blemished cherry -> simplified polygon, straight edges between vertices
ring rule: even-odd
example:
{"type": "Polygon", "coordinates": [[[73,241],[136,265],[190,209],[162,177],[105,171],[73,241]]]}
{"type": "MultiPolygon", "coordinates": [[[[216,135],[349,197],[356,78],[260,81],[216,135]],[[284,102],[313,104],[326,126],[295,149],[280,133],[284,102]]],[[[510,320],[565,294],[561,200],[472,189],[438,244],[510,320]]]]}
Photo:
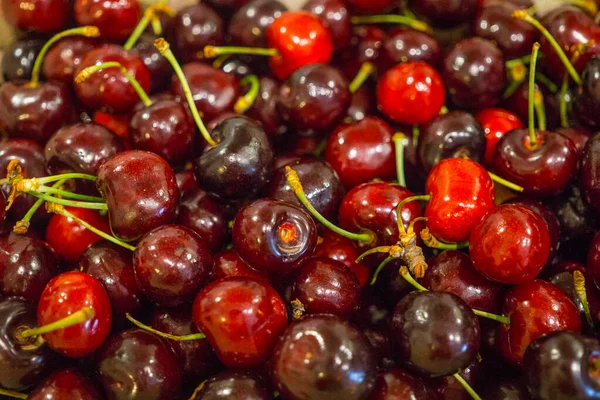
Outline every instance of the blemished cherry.
{"type": "Polygon", "coordinates": [[[508,132],[514,129],[523,128],[523,124],[517,115],[507,110],[499,108],[487,108],[477,113],[476,118],[484,128],[486,139],[486,149],[483,160],[483,164],[487,167],[493,166],[493,159],[494,151],[499,140],[508,132]]]}
{"type": "Polygon", "coordinates": [[[211,276],[212,280],[219,280],[231,276],[245,276],[268,284],[270,281],[269,275],[265,272],[253,268],[240,257],[235,250],[226,250],[215,254],[213,258],[213,270],[211,276]]]}
{"type": "Polygon", "coordinates": [[[352,29],[351,16],[346,2],[339,0],[310,0],[304,4],[303,9],[311,13],[320,17],[324,22],[330,33],[332,41],[336,50],[345,48],[349,45],[352,35],[352,29]]]}
{"type": "Polygon", "coordinates": [[[119,41],[124,40],[132,33],[142,15],[141,5],[136,0],[75,0],[74,9],[74,15],[75,19],[80,26],[87,25],[97,26],[100,30],[101,36],[111,40],[119,41]]]}
{"type": "Polygon", "coordinates": [[[231,18],[227,31],[232,43],[236,45],[248,47],[267,47],[266,34],[266,30],[269,25],[284,12],[287,11],[287,7],[282,3],[277,0],[253,0],[235,12],[231,18]]]}
{"type": "Polygon", "coordinates": [[[190,229],[177,225],[163,225],[149,232],[140,239],[133,254],[133,263],[136,279],[140,288],[147,298],[159,304],[167,306],[177,306],[191,301],[201,287],[208,282],[209,275],[212,268],[212,259],[208,245],[199,235],[190,229]]]}
{"type": "Polygon", "coordinates": [[[575,332],[553,332],[535,340],[528,347],[523,360],[523,369],[525,373],[525,378],[530,394],[538,398],[563,397],[573,399],[587,399],[600,396],[600,381],[596,374],[597,368],[594,363],[600,355],[600,345],[597,340],[585,337],[575,332]],[[555,357],[558,353],[561,357],[555,357]]]}
{"type": "MultiPolygon", "coordinates": [[[[208,341],[204,340],[179,341],[166,339],[165,341],[175,354],[182,368],[184,378],[200,380],[205,379],[221,369],[222,367],[208,341]]],[[[158,308],[153,311],[149,318],[149,325],[162,332],[181,336],[193,334],[197,334],[199,331],[194,322],[188,306],[183,308],[158,308]]]]}
{"type": "Polygon", "coordinates": [[[271,361],[271,372],[277,389],[285,399],[294,400],[313,398],[319,398],[357,400],[367,398],[374,386],[376,375],[376,360],[372,349],[364,335],[350,324],[332,315],[315,315],[306,317],[290,325],[278,342],[271,361]]]}
{"type": "Polygon", "coordinates": [[[154,153],[136,150],[131,150],[119,153],[101,165],[98,171],[97,187],[106,200],[108,206],[110,227],[114,235],[123,240],[128,241],[136,240],[149,231],[160,226],[174,221],[180,201],[180,196],[173,171],[166,161],[154,153]]]}
{"type": "Polygon", "coordinates": [[[452,26],[469,21],[477,10],[478,0],[426,0],[422,1],[418,0],[409,0],[408,5],[413,11],[429,20],[436,25],[441,26],[452,26]]]}
{"type": "Polygon", "coordinates": [[[43,336],[46,342],[52,349],[61,354],[73,358],[82,357],[95,351],[104,343],[111,329],[112,317],[112,311],[110,301],[107,292],[99,281],[87,274],[80,272],[66,272],[57,276],[50,281],[42,293],[38,306],[37,321],[39,327],[46,325],[69,316],[85,307],[93,310],[93,317],[81,323],[47,333],[43,336]]]}
{"type": "Polygon", "coordinates": [[[389,125],[377,117],[368,117],[360,121],[348,124],[342,124],[333,131],[328,139],[324,157],[337,173],[345,187],[348,189],[377,178],[385,180],[393,179],[396,173],[394,144],[391,139],[394,133],[389,125]]]}
{"type": "Polygon", "coordinates": [[[149,71],[151,76],[151,80],[150,93],[157,93],[169,87],[169,79],[172,74],[172,70],[168,62],[153,44],[157,37],[151,34],[143,34],[138,40],[132,49],[139,57],[143,62],[149,71]]]}
{"type": "Polygon", "coordinates": [[[550,239],[548,225],[540,215],[529,209],[519,205],[508,204],[500,206],[479,221],[474,227],[469,239],[469,245],[470,255],[476,270],[487,278],[494,281],[507,284],[519,284],[532,281],[539,273],[547,262],[550,251],[550,239]],[[500,253],[503,257],[496,257],[500,253]]]}
{"type": "Polygon", "coordinates": [[[1,4],[5,20],[11,25],[22,30],[40,33],[54,33],[63,30],[68,26],[71,13],[72,3],[68,0],[35,0],[27,2],[20,0],[3,0],[1,4]]]}
{"type": "Polygon", "coordinates": [[[277,338],[287,327],[288,320],[286,307],[282,299],[272,287],[266,284],[247,277],[228,277],[210,284],[199,292],[193,306],[193,317],[197,327],[203,332],[222,363],[229,368],[246,368],[259,365],[268,359],[277,338]]]}
{"type": "Polygon", "coordinates": [[[515,365],[522,364],[524,353],[531,342],[542,335],[556,331],[569,330],[580,333],[581,327],[581,321],[579,311],[575,305],[564,291],[551,283],[539,280],[534,280],[527,283],[515,286],[508,291],[505,297],[502,308],[503,314],[510,316],[510,325],[501,324],[498,328],[498,345],[506,361],[515,365]]]}
{"type": "Polygon", "coordinates": [[[92,244],[81,256],[79,260],[80,271],[88,274],[102,283],[110,300],[113,314],[113,323],[121,324],[124,321],[126,313],[135,315],[141,310],[144,303],[143,295],[137,285],[133,268],[131,251],[115,244],[104,240],[92,244]]]}
{"type": "Polygon", "coordinates": [[[175,355],[161,337],[139,329],[129,329],[116,334],[109,339],[96,355],[96,368],[98,378],[108,398],[138,398],[164,400],[172,399],[174,395],[179,392],[182,380],[182,370],[175,355]]]}
{"type": "Polygon", "coordinates": [[[440,45],[436,39],[428,33],[405,27],[401,27],[395,29],[388,33],[383,43],[381,58],[383,63],[389,63],[388,69],[400,63],[413,62],[423,62],[436,67],[438,66],[442,56],[442,50],[440,45]]]}
{"type": "Polygon", "coordinates": [[[25,79],[30,79],[34,63],[36,58],[44,44],[44,41],[40,39],[24,39],[12,43],[6,46],[3,50],[3,55],[0,66],[1,74],[4,81],[9,81],[25,79]]]}
{"type": "Polygon", "coordinates": [[[0,292],[5,296],[14,296],[21,297],[34,304],[38,302],[43,291],[47,284],[58,272],[58,261],[55,253],[49,245],[31,233],[26,235],[11,233],[0,236],[0,292]]]}
{"type": "Polygon", "coordinates": [[[54,373],[39,384],[34,389],[27,397],[27,399],[36,400],[58,400],[62,399],[79,400],[102,400],[104,397],[94,383],[88,378],[76,369],[63,369],[54,373]]]}
{"type": "Polygon", "coordinates": [[[374,388],[371,394],[368,398],[370,400],[387,400],[396,398],[399,399],[429,399],[431,396],[423,380],[419,376],[413,375],[397,367],[393,367],[380,370],[376,379],[374,388]]]}
{"type": "Polygon", "coordinates": [[[317,229],[312,217],[302,209],[282,201],[266,199],[259,199],[241,208],[234,220],[232,228],[232,242],[240,257],[256,269],[281,274],[286,274],[297,268],[299,262],[312,254],[317,243],[317,229]]]}
{"type": "Polygon", "coordinates": [[[299,130],[312,130],[318,133],[330,131],[345,115],[350,101],[350,92],[348,88],[348,83],[342,74],[335,68],[325,64],[309,64],[296,69],[281,86],[278,98],[278,109],[284,122],[290,126],[299,130]]]}
{"type": "Polygon", "coordinates": [[[470,307],[492,313],[497,313],[500,306],[503,290],[502,286],[485,278],[474,268],[469,256],[462,252],[454,250],[446,250],[428,261],[428,268],[423,279],[422,284],[427,288],[433,291],[440,292],[448,292],[456,295],[462,298],[470,307]]]}
{"type": "Polygon", "coordinates": [[[47,375],[56,356],[48,346],[42,346],[32,349],[23,349],[24,345],[30,344],[32,340],[19,340],[16,335],[17,330],[24,326],[34,327],[36,323],[36,313],[35,306],[18,297],[6,297],[0,301],[0,347],[0,365],[2,365],[3,372],[0,378],[0,384],[3,388],[16,391],[24,390],[36,384],[47,375]]]}
{"type": "Polygon", "coordinates": [[[405,62],[390,69],[379,79],[377,87],[377,102],[379,110],[386,116],[395,122],[409,125],[426,123],[438,115],[445,102],[445,91],[441,76],[432,66],[424,62],[405,62]]]}
{"type": "Polygon", "coordinates": [[[93,38],[79,37],[65,37],[55,44],[48,52],[44,58],[42,69],[44,75],[48,80],[59,81],[69,85],[71,84],[74,77],[74,73],[87,53],[93,50],[98,44],[98,40],[93,38]]]}
{"type": "Polygon", "coordinates": [[[580,172],[579,183],[583,200],[596,214],[600,215],[600,135],[598,134],[589,139],[584,149],[580,163],[580,172]]]}
{"type": "Polygon", "coordinates": [[[480,335],[480,330],[477,318],[468,305],[456,295],[450,293],[425,291],[427,292],[411,292],[399,302],[394,311],[391,324],[391,332],[397,347],[397,358],[405,363],[412,369],[418,372],[430,375],[447,375],[456,373],[471,364],[475,359],[479,349],[480,335]]]}
{"type": "MultiPolygon", "coordinates": [[[[88,247],[102,238],[79,223],[71,218],[58,214],[54,214],[50,219],[46,229],[46,241],[55,251],[59,258],[70,264],[77,263],[81,255],[88,247]]],[[[106,233],[110,233],[110,228],[106,217],[101,215],[98,211],[89,209],[66,207],[69,212],[96,228],[106,233]]]]}

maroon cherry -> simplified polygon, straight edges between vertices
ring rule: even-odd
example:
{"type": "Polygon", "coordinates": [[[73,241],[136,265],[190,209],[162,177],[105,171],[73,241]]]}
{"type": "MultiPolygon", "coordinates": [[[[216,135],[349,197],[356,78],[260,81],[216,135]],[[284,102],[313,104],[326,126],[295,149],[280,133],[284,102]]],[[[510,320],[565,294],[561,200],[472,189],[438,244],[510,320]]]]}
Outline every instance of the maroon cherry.
{"type": "Polygon", "coordinates": [[[424,381],[419,377],[408,373],[399,368],[387,368],[379,371],[377,377],[373,391],[369,397],[369,400],[387,400],[396,399],[426,399],[431,398],[424,381]]]}
{"type": "Polygon", "coordinates": [[[389,32],[383,43],[382,59],[384,63],[388,64],[388,69],[398,64],[408,62],[424,62],[434,66],[438,66],[442,55],[442,50],[440,45],[436,39],[428,33],[404,27],[401,27],[389,32]]]}
{"type": "Polygon", "coordinates": [[[172,70],[168,62],[153,44],[157,37],[151,34],[143,34],[137,41],[132,50],[137,53],[137,54],[149,71],[151,76],[150,93],[157,93],[169,87],[169,79],[172,74],[172,70]]]}
{"type": "Polygon", "coordinates": [[[253,0],[238,10],[234,14],[229,22],[228,31],[232,43],[239,46],[252,47],[267,47],[266,34],[266,29],[274,20],[287,10],[287,6],[276,0],[253,0]]]}
{"type": "Polygon", "coordinates": [[[582,198],[590,208],[594,210],[596,214],[600,214],[600,143],[600,135],[598,134],[589,139],[584,149],[580,163],[580,175],[579,179],[582,197],[582,198]]]}
{"type": "Polygon", "coordinates": [[[58,400],[62,399],[79,400],[102,400],[104,397],[93,382],[76,369],[64,369],[56,372],[39,384],[35,388],[27,397],[27,399],[36,400],[58,400]]]}
{"type": "Polygon", "coordinates": [[[98,44],[98,39],[80,37],[65,37],[55,44],[48,52],[44,59],[42,70],[46,79],[54,81],[60,81],[68,85],[72,83],[75,71],[78,68],[86,54],[92,51],[98,44]]]}
{"type": "Polygon", "coordinates": [[[564,136],[570,139],[575,145],[578,151],[579,156],[582,153],[586,143],[593,135],[589,130],[585,128],[580,126],[575,127],[561,128],[556,129],[555,132],[564,136]]]}
{"type": "Polygon", "coordinates": [[[2,0],[2,8],[5,20],[11,25],[22,30],[43,33],[52,33],[60,31],[68,27],[71,11],[72,3],[68,0],[35,0],[27,2],[20,0],[2,0]]]}
{"type": "Polygon", "coordinates": [[[325,257],[342,263],[354,273],[361,287],[364,287],[370,278],[371,272],[369,265],[364,261],[355,262],[360,257],[361,252],[353,241],[337,234],[327,229],[323,234],[322,239],[315,249],[314,255],[318,257],[325,257]]]}
{"type": "Polygon", "coordinates": [[[44,44],[44,41],[40,39],[25,39],[18,40],[4,47],[2,60],[0,65],[1,75],[4,81],[10,81],[24,79],[30,79],[34,64],[36,58],[44,44]]]}
{"type": "Polygon", "coordinates": [[[253,268],[240,257],[235,250],[225,250],[214,255],[213,271],[211,277],[214,280],[219,280],[231,276],[245,276],[268,284],[270,281],[269,276],[266,272],[257,270],[253,268]]]}
{"type": "Polygon", "coordinates": [[[142,12],[140,4],[134,0],[75,0],[74,11],[74,15],[76,20],[79,25],[90,25],[97,26],[100,30],[102,36],[108,39],[117,41],[124,40],[132,33],[141,17],[142,12]]]}
{"type": "Polygon", "coordinates": [[[408,6],[418,14],[423,16],[437,25],[444,26],[452,26],[469,21],[477,9],[478,0],[422,0],[409,0],[408,6]]]}
{"type": "Polygon", "coordinates": [[[350,43],[352,34],[351,14],[345,1],[337,0],[310,0],[304,4],[303,9],[312,13],[320,17],[329,31],[331,36],[332,41],[336,49],[342,49],[347,47],[350,43]]]}
{"type": "Polygon", "coordinates": [[[283,122],[277,108],[280,83],[269,77],[261,77],[259,81],[259,91],[253,104],[250,109],[246,112],[247,116],[254,119],[260,123],[270,140],[274,143],[280,141],[284,134],[287,132],[288,128],[283,122]]]}
{"type": "Polygon", "coordinates": [[[243,371],[229,370],[213,376],[202,384],[202,388],[197,395],[197,399],[217,399],[225,396],[229,399],[234,400],[270,400],[272,397],[267,388],[263,379],[250,371],[243,371]]]}
{"type": "Polygon", "coordinates": [[[182,199],[188,195],[195,192],[199,188],[194,175],[193,170],[188,163],[185,168],[176,172],[175,173],[177,185],[182,199]]]}

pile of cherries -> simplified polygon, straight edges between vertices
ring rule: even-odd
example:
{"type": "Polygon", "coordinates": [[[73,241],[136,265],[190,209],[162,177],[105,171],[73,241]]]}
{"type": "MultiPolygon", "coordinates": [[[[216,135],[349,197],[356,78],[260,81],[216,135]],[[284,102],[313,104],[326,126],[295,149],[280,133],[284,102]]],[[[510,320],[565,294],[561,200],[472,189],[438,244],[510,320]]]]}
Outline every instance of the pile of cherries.
{"type": "Polygon", "coordinates": [[[36,400],[177,400],[181,399],[398,400],[578,400],[600,399],[600,133],[600,62],[600,15],[595,0],[308,0],[301,11],[288,9],[277,0],[209,0],[175,11],[163,0],[143,7],[137,0],[2,0],[2,11],[21,38],[4,50],[0,92],[0,397],[36,400]]]}

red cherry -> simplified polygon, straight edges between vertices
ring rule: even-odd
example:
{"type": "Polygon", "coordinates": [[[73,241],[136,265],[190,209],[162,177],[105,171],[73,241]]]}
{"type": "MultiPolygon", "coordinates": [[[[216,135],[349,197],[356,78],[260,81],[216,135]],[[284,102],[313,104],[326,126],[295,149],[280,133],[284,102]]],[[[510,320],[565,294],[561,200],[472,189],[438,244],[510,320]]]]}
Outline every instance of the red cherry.
{"type": "MultiPolygon", "coordinates": [[[[101,237],[86,228],[73,219],[55,213],[50,220],[46,230],[46,240],[59,256],[68,263],[73,264],[77,262],[84,251],[92,244],[102,239],[101,237]]],[[[93,226],[110,235],[110,230],[107,219],[95,210],[80,208],[66,207],[66,210],[93,226]]]]}
{"type": "Polygon", "coordinates": [[[425,210],[425,215],[430,233],[440,240],[451,243],[467,241],[474,227],[485,215],[494,210],[495,206],[494,199],[495,195],[493,183],[487,171],[477,163],[469,159],[457,158],[451,158],[440,161],[431,171],[426,182],[426,192],[432,196],[425,210]]]}
{"type": "Polygon", "coordinates": [[[100,29],[102,37],[113,40],[125,40],[132,33],[139,21],[142,15],[141,7],[138,1],[134,0],[76,0],[74,7],[75,18],[79,26],[92,25],[96,26],[100,29]]]}
{"type": "Polygon", "coordinates": [[[438,114],[445,102],[445,93],[443,81],[439,73],[429,64],[422,62],[408,62],[399,65],[387,71],[380,79],[377,86],[377,99],[378,107],[384,115],[396,122],[409,125],[426,123],[438,114]]]}
{"type": "Polygon", "coordinates": [[[307,12],[301,11],[289,11],[276,18],[266,31],[268,47],[276,50],[280,54],[270,57],[270,67],[275,76],[282,80],[287,78],[293,72],[304,65],[320,63],[328,64],[333,54],[333,44],[330,33],[320,18],[307,12]]]}
{"type": "Polygon", "coordinates": [[[206,335],[206,339],[215,350],[221,362],[230,368],[245,368],[259,365],[267,359],[276,340],[286,327],[288,322],[286,306],[281,298],[273,288],[266,284],[246,277],[230,277],[215,282],[206,287],[197,295],[193,307],[193,318],[198,328],[206,335]]]}
{"type": "Polygon", "coordinates": [[[581,321],[579,311],[566,293],[551,283],[539,280],[534,281],[513,287],[506,295],[503,306],[503,315],[510,315],[510,325],[502,324],[499,328],[497,340],[503,355],[508,362],[516,365],[521,364],[525,351],[531,342],[542,335],[555,331],[569,330],[577,332],[581,332],[581,321]]]}
{"type": "Polygon", "coordinates": [[[348,0],[348,2],[352,7],[355,12],[359,14],[376,14],[383,13],[396,3],[392,0],[348,0]]]}
{"type": "Polygon", "coordinates": [[[358,280],[361,287],[365,286],[369,280],[371,273],[369,266],[363,261],[355,262],[362,252],[357,248],[353,241],[337,234],[328,229],[324,234],[321,241],[317,246],[314,253],[315,256],[326,257],[341,262],[352,271],[358,280]]]}
{"type": "Polygon", "coordinates": [[[2,10],[6,21],[13,26],[22,30],[44,33],[54,33],[66,29],[69,23],[71,3],[69,0],[2,0],[2,10]]]}
{"type": "Polygon", "coordinates": [[[43,326],[69,316],[85,307],[91,308],[94,312],[94,317],[84,322],[44,334],[44,339],[52,349],[68,357],[82,357],[95,351],[106,339],[111,329],[112,313],[109,297],[101,283],[90,275],[80,272],[66,272],[56,277],[49,282],[42,293],[38,306],[37,319],[38,326],[43,326]]]}
{"type": "Polygon", "coordinates": [[[484,166],[491,167],[493,164],[493,156],[496,145],[502,136],[511,130],[524,127],[522,123],[517,115],[507,110],[499,108],[488,108],[483,110],[476,115],[476,119],[480,122],[485,131],[486,141],[486,149],[483,162],[484,166]]]}
{"type": "Polygon", "coordinates": [[[507,204],[499,207],[476,224],[470,236],[469,245],[470,254],[474,267],[483,275],[489,279],[506,284],[519,284],[528,282],[534,279],[544,266],[550,253],[550,237],[547,223],[540,215],[529,209],[519,205],[507,204]]]}

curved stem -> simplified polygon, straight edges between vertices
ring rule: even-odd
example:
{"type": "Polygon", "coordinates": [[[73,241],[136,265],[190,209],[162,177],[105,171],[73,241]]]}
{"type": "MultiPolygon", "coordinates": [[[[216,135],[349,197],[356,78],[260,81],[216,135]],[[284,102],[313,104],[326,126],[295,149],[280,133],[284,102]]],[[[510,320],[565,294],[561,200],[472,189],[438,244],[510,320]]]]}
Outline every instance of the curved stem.
{"type": "MultiPolygon", "coordinates": [[[[13,232],[20,234],[25,234],[29,228],[31,219],[44,202],[44,200],[38,198],[22,219],[18,221],[13,228],[13,232]]],[[[52,187],[57,188],[64,184],[66,182],[65,178],[54,183],[52,187]]]]}
{"type": "Polygon", "coordinates": [[[408,203],[414,201],[420,200],[424,201],[428,201],[431,199],[431,195],[418,195],[414,196],[408,197],[398,203],[397,208],[397,214],[398,230],[401,235],[406,233],[401,215],[401,211],[403,206],[408,203]]]}
{"type": "Polygon", "coordinates": [[[96,37],[100,36],[100,32],[98,28],[94,26],[84,26],[82,27],[74,28],[66,30],[57,34],[47,41],[38,54],[33,67],[30,80],[29,85],[34,87],[38,84],[40,72],[44,58],[47,53],[54,44],[65,37],[71,36],[75,36],[96,37]]]}
{"type": "Polygon", "coordinates": [[[474,400],[483,400],[466,381],[458,372],[454,374],[453,373],[454,378],[458,381],[465,390],[471,397],[474,400]]]}
{"type": "Polygon", "coordinates": [[[150,22],[153,30],[153,33],[157,36],[158,36],[162,35],[163,31],[161,22],[159,17],[155,15],[154,15],[151,20],[150,22]]]}
{"type": "Polygon", "coordinates": [[[400,275],[410,284],[416,289],[419,291],[428,291],[428,289],[423,286],[416,281],[412,276],[406,266],[402,266],[399,271],[400,275]]]}
{"type": "Polygon", "coordinates": [[[136,326],[141,329],[155,334],[161,337],[177,341],[188,341],[205,339],[205,335],[203,333],[199,333],[186,335],[174,335],[162,332],[155,329],[139,321],[134,318],[128,313],[126,313],[126,318],[132,323],[136,326]]]}
{"type": "Polygon", "coordinates": [[[206,384],[207,380],[205,380],[199,384],[194,390],[192,394],[188,399],[189,400],[196,400],[197,396],[206,384]]]}
{"type": "Polygon", "coordinates": [[[528,124],[530,143],[531,147],[537,147],[537,139],[535,129],[535,122],[534,103],[535,81],[535,76],[537,61],[537,57],[539,53],[540,44],[536,42],[533,46],[532,53],[529,75],[528,98],[528,124]]]}
{"type": "Polygon", "coordinates": [[[187,80],[178,62],[170,49],[170,46],[168,42],[162,38],[159,38],[154,41],[155,46],[164,57],[168,60],[180,82],[192,115],[204,139],[211,147],[216,145],[216,143],[212,138],[205,126],[200,116],[196,106],[187,80]]]}
{"type": "Polygon", "coordinates": [[[538,90],[534,90],[534,107],[538,120],[538,126],[539,130],[546,131],[546,116],[544,100],[543,94],[538,90]]]}
{"type": "Polygon", "coordinates": [[[508,317],[491,313],[476,309],[472,309],[475,315],[489,319],[499,322],[503,324],[508,325],[510,324],[510,320],[508,317]]]}
{"type": "Polygon", "coordinates": [[[103,63],[84,68],[75,78],[74,81],[76,83],[81,83],[88,79],[91,75],[103,69],[114,68],[118,68],[122,75],[126,76],[125,77],[141,100],[146,107],[147,107],[153,104],[149,97],[145,91],[136,79],[128,72],[126,68],[122,66],[119,62],[110,61],[103,63]]]}
{"type": "Polygon", "coordinates": [[[310,213],[314,217],[327,228],[342,236],[352,240],[369,243],[373,243],[375,240],[374,234],[370,232],[358,233],[350,232],[340,228],[333,224],[320,214],[310,203],[306,197],[303,188],[295,171],[287,165],[285,168],[287,181],[293,191],[299,200],[310,213]]]}
{"type": "Polygon", "coordinates": [[[162,34],[162,28],[158,14],[163,13],[172,17],[175,16],[174,10],[165,3],[159,3],[157,4],[151,4],[145,11],[143,16],[138,23],[138,24],[126,42],[122,47],[126,50],[130,50],[134,46],[146,29],[151,22],[154,33],[158,36],[162,34]]]}
{"type": "Polygon", "coordinates": [[[46,202],[51,203],[78,208],[82,208],[98,210],[108,210],[108,207],[106,203],[84,202],[70,200],[58,198],[34,191],[26,192],[33,196],[43,200],[46,202]]]}
{"type": "Polygon", "coordinates": [[[57,188],[44,186],[40,186],[37,191],[41,193],[46,193],[59,195],[66,198],[70,198],[85,201],[94,202],[98,202],[102,203],[105,201],[102,197],[83,195],[63,190],[57,188]]]}
{"type": "Polygon", "coordinates": [[[92,175],[80,173],[67,173],[63,174],[53,175],[52,176],[37,178],[36,179],[39,184],[44,184],[53,182],[61,180],[78,179],[83,179],[87,180],[96,181],[97,177],[92,175]]]}
{"type": "Polygon", "coordinates": [[[223,55],[243,54],[263,56],[268,56],[270,57],[279,55],[278,49],[270,48],[258,48],[235,46],[213,46],[209,45],[204,47],[202,54],[204,58],[214,58],[223,55]]]}
{"type": "Polygon", "coordinates": [[[539,72],[537,72],[536,75],[536,80],[538,81],[546,87],[550,92],[555,93],[558,91],[558,87],[550,78],[539,72]]]}
{"type": "Polygon", "coordinates": [[[429,219],[426,217],[416,217],[411,221],[407,230],[407,234],[411,234],[414,233],[414,227],[416,222],[421,221],[426,221],[429,219]]]}
{"type": "Polygon", "coordinates": [[[40,335],[62,329],[91,320],[96,315],[93,309],[89,307],[84,307],[73,314],[49,324],[39,327],[26,329],[16,334],[22,338],[26,338],[40,335]]]}
{"type": "Polygon", "coordinates": [[[25,394],[20,393],[15,391],[11,391],[4,389],[0,388],[0,395],[18,399],[27,399],[28,396],[25,394]]]}
{"type": "Polygon", "coordinates": [[[569,85],[569,75],[565,72],[561,86],[560,93],[560,104],[559,102],[560,110],[560,117],[561,127],[565,128],[569,127],[568,115],[567,104],[567,93],[569,85]]]}
{"type": "Polygon", "coordinates": [[[506,68],[509,69],[518,64],[527,64],[530,62],[531,58],[530,54],[529,54],[522,57],[509,60],[508,59],[505,63],[506,68]]]}
{"type": "Polygon", "coordinates": [[[355,93],[369,77],[375,71],[375,67],[373,63],[367,61],[362,64],[358,72],[354,78],[348,86],[350,93],[355,93]]]}
{"type": "Polygon", "coordinates": [[[241,114],[247,111],[254,103],[259,92],[260,87],[259,78],[255,75],[248,75],[241,80],[240,85],[245,86],[249,85],[250,89],[242,96],[237,100],[234,106],[234,112],[241,114]]]}
{"type": "Polygon", "coordinates": [[[399,24],[406,25],[414,29],[428,33],[432,33],[433,31],[431,27],[423,21],[418,20],[413,18],[402,15],[395,15],[390,14],[386,15],[380,15],[358,16],[353,16],[351,19],[352,24],[399,24]]]}
{"type": "Polygon", "coordinates": [[[519,192],[523,192],[524,188],[523,187],[509,181],[489,171],[488,172],[489,175],[493,181],[502,185],[508,188],[519,192]]]}
{"type": "Polygon", "coordinates": [[[404,168],[404,151],[405,143],[407,139],[406,135],[401,132],[395,133],[392,139],[394,143],[395,147],[396,163],[396,167],[397,179],[400,186],[406,187],[405,173],[404,168]]]}
{"type": "Polygon", "coordinates": [[[456,250],[468,247],[469,243],[468,241],[455,243],[447,243],[439,241],[437,238],[430,233],[427,227],[420,232],[420,236],[426,246],[437,249],[444,250],[456,250]]]}
{"type": "Polygon", "coordinates": [[[366,257],[372,254],[379,253],[387,253],[391,250],[391,246],[380,246],[368,250],[362,253],[355,261],[355,263],[359,263],[361,261],[366,257]]]}
{"type": "Polygon", "coordinates": [[[389,256],[381,262],[375,271],[372,278],[370,282],[370,285],[374,285],[376,283],[378,276],[385,266],[390,262],[394,260],[394,257],[390,256],[389,256]]]}
{"type": "Polygon", "coordinates": [[[589,305],[587,298],[587,293],[585,283],[585,277],[580,271],[576,270],[573,273],[573,278],[574,290],[577,297],[581,303],[583,307],[585,316],[588,323],[591,328],[594,324],[589,305]]]}
{"type": "Polygon", "coordinates": [[[524,82],[524,80],[520,81],[512,80],[511,79],[505,90],[503,94],[503,99],[507,99],[515,93],[523,82],[524,82]]]}

